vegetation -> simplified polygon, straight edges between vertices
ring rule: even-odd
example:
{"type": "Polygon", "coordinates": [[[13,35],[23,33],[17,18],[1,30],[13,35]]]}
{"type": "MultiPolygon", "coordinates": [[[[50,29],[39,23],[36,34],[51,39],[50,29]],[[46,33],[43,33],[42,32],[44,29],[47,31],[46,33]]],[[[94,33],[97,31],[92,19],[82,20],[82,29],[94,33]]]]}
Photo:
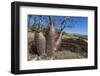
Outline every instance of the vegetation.
{"type": "MultiPolygon", "coordinates": [[[[64,22],[68,19],[70,18],[64,17],[65,18],[61,21],[61,25],[59,29],[57,28],[55,28],[55,23],[54,23],[55,21],[53,17],[52,19],[49,15],[48,17],[49,21],[47,26],[45,28],[44,25],[42,22],[42,16],[39,16],[40,19],[39,23],[36,23],[36,18],[34,18],[35,20],[33,21],[35,21],[33,25],[31,26],[29,26],[29,22],[28,23],[28,58],[29,62],[31,60],[35,61],[33,60],[47,60],[54,59],[52,60],[59,59],[74,59],[87,58],[87,53],[88,55],[87,48],[88,45],[87,40],[87,35],[72,34],[64,32],[63,30],[68,26],[64,25],[64,22]]],[[[30,22],[31,15],[29,18],[29,20],[30,22]]]]}
{"type": "MultiPolygon", "coordinates": [[[[62,42],[61,46],[58,51],[54,53],[55,59],[54,57],[54,61],[56,59],[76,59],[87,58],[87,53],[88,55],[87,49],[87,45],[88,45],[86,41],[83,39],[84,40],[80,40],[78,37],[75,41],[75,38],[78,36],[72,36],[71,34],[67,34],[65,35],[64,33],[62,39],[63,39],[62,42]]],[[[38,56],[38,54],[35,47],[34,38],[33,39],[34,35],[34,32],[28,32],[28,39],[29,45],[27,46],[31,48],[28,50],[28,58],[29,62],[31,60],[42,60],[44,59],[39,59],[38,56]]],[[[46,60],[49,60],[45,58],[43,58],[46,60]]]]}

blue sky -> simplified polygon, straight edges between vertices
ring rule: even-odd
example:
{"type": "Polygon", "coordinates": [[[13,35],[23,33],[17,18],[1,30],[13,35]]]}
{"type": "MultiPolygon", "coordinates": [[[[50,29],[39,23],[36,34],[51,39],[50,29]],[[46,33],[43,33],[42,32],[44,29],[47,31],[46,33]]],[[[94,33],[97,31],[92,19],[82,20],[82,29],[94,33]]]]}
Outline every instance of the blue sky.
{"type": "MultiPolygon", "coordinates": [[[[63,30],[68,33],[73,33],[78,34],[87,35],[88,33],[88,17],[84,17],[74,16],[70,16],[68,20],[65,20],[67,21],[63,24],[66,26],[70,26],[73,28],[69,28],[67,27],[63,30]]],[[[55,24],[56,26],[54,27],[59,28],[61,27],[61,21],[63,20],[64,16],[52,16],[52,18],[55,18],[55,24]]],[[[48,16],[42,16],[43,18],[42,17],[42,22],[44,26],[47,26],[48,22],[48,16]]],[[[38,21],[35,23],[39,23],[39,17],[34,15],[33,14],[30,21],[30,25],[34,24],[34,17],[36,17],[36,21],[38,21]]]]}

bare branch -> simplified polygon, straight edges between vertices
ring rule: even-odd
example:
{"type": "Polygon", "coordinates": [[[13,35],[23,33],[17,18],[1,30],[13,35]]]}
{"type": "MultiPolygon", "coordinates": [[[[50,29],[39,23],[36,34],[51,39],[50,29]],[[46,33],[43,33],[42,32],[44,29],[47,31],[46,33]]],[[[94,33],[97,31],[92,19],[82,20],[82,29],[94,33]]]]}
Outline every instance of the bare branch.
{"type": "Polygon", "coordinates": [[[34,16],[34,24],[36,24],[36,16],[34,16]]]}
{"type": "Polygon", "coordinates": [[[65,18],[64,16],[64,19],[61,23],[61,31],[65,30],[63,29],[67,27],[69,28],[71,28],[73,27],[69,25],[67,26],[63,24],[66,22],[66,21],[71,19],[71,17],[70,16],[66,16],[65,18]]]}
{"type": "Polygon", "coordinates": [[[30,21],[32,16],[30,14],[29,16],[28,23],[28,27],[30,25],[30,21]]]}
{"type": "Polygon", "coordinates": [[[38,16],[40,17],[40,24],[42,24],[42,16],[38,16]]]}
{"type": "Polygon", "coordinates": [[[49,24],[50,26],[52,21],[50,16],[48,16],[49,18],[49,24]]]}

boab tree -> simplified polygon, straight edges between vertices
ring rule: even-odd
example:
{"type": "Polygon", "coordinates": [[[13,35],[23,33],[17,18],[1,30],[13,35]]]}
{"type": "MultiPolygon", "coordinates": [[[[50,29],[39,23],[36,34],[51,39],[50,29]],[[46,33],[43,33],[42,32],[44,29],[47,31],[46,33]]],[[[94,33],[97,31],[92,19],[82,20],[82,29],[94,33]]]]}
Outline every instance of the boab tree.
{"type": "Polygon", "coordinates": [[[45,55],[46,43],[46,41],[44,35],[43,35],[41,26],[42,24],[42,16],[40,16],[40,22],[37,26],[35,33],[35,43],[37,50],[37,51],[39,55],[40,56],[41,56],[45,55]]]}
{"type": "Polygon", "coordinates": [[[60,31],[58,35],[57,39],[55,43],[55,50],[58,50],[59,49],[61,45],[62,39],[63,30],[68,26],[63,24],[66,22],[67,19],[68,21],[69,17],[63,17],[65,18],[61,21],[60,30],[60,31]]]}
{"type": "Polygon", "coordinates": [[[52,19],[49,15],[49,23],[47,31],[46,35],[47,33],[46,38],[46,50],[47,56],[52,57],[53,57],[54,52],[55,48],[55,35],[56,35],[55,31],[54,22],[53,17],[52,19]]]}

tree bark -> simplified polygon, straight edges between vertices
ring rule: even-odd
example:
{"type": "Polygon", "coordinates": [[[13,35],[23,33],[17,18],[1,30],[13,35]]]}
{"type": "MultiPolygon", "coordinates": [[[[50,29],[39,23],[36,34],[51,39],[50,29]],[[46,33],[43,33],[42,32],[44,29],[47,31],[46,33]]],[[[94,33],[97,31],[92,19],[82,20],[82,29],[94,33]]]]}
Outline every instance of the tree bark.
{"type": "Polygon", "coordinates": [[[40,55],[38,56],[42,56],[45,55],[46,43],[45,36],[43,35],[41,27],[42,23],[42,16],[40,16],[40,24],[39,24],[35,33],[35,42],[38,54],[40,55]]]}
{"type": "Polygon", "coordinates": [[[45,55],[45,50],[46,49],[45,45],[46,47],[45,42],[46,44],[45,38],[42,32],[35,32],[35,42],[38,54],[40,55],[38,56],[42,56],[45,55]]]}
{"type": "Polygon", "coordinates": [[[52,57],[54,53],[55,47],[55,30],[53,20],[52,22],[51,18],[49,18],[50,22],[49,27],[47,32],[46,41],[46,52],[49,57],[52,57]]]}
{"type": "Polygon", "coordinates": [[[63,31],[61,31],[56,42],[55,43],[55,50],[58,50],[60,48],[62,40],[62,35],[63,31]]]}

